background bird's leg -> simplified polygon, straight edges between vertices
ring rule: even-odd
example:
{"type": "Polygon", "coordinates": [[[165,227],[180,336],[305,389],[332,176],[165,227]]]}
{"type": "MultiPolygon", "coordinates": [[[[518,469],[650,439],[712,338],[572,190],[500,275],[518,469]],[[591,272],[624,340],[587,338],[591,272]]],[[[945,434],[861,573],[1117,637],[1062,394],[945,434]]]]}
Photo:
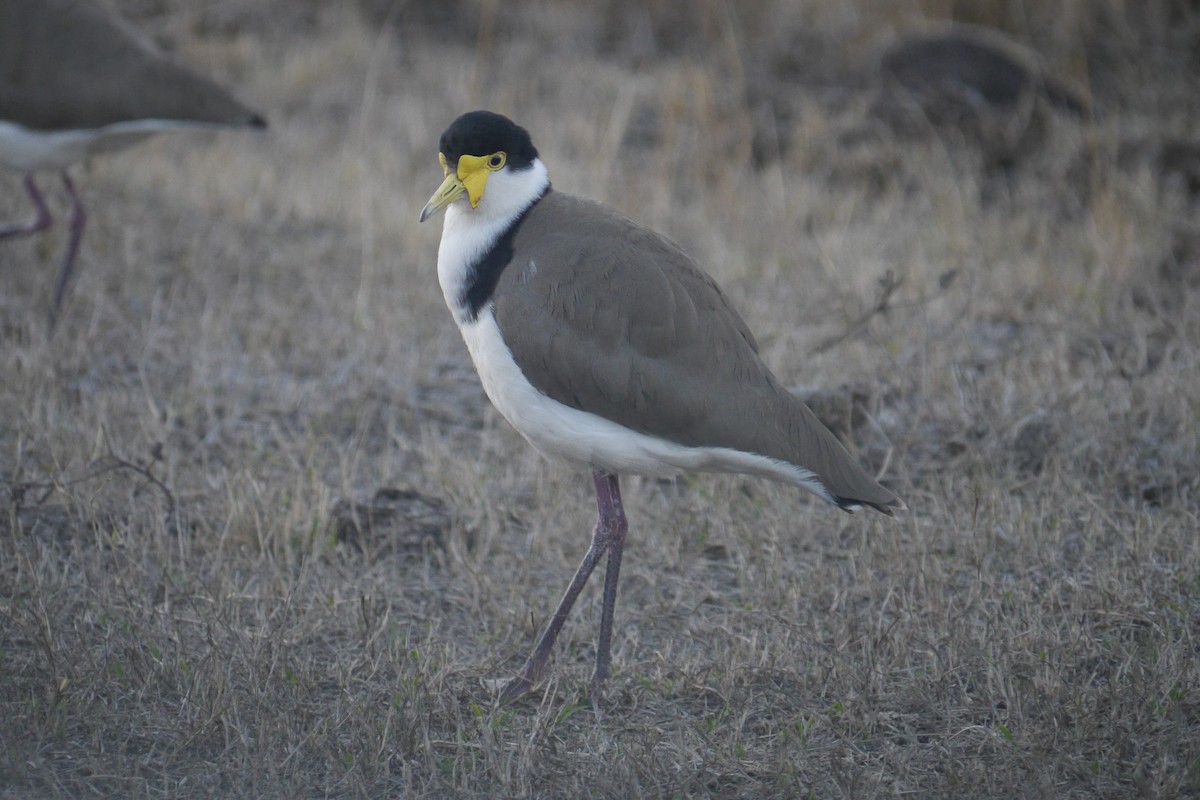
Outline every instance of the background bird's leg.
{"type": "MultiPolygon", "coordinates": [[[[593,531],[592,542],[546,628],[518,676],[507,685],[500,696],[500,704],[507,704],[529,691],[542,676],[560,630],[576,600],[599,560],[614,540],[614,500],[620,522],[620,542],[624,541],[625,521],[621,505],[616,475],[597,471],[593,475],[597,496],[598,519],[593,531]]],[[[607,641],[604,637],[602,617],[602,634],[605,662],[605,674],[607,674],[607,641]]],[[[605,614],[611,628],[611,612],[606,610],[605,614]]],[[[608,599],[608,581],[606,577],[606,602],[608,599]]],[[[615,601],[615,577],[613,578],[613,592],[615,601]]],[[[610,557],[609,570],[612,575],[612,561],[610,557]]]]}
{"type": "Polygon", "coordinates": [[[619,574],[627,528],[627,523],[620,494],[619,479],[617,474],[597,472],[593,475],[596,487],[599,516],[597,528],[606,529],[608,538],[608,551],[599,638],[597,647],[596,666],[590,685],[592,694],[597,695],[610,674],[611,637],[619,574]]]}
{"type": "Polygon", "coordinates": [[[63,298],[72,271],[73,265],[80,243],[86,219],[86,211],[67,172],[63,171],[61,175],[63,183],[71,199],[70,230],[70,236],[67,250],[64,258],[55,290],[51,311],[50,327],[53,329],[55,319],[63,298]]]}
{"type": "Polygon", "coordinates": [[[8,224],[0,227],[0,238],[30,234],[43,230],[52,223],[52,217],[44,199],[35,182],[33,175],[29,174],[25,177],[24,182],[27,192],[36,209],[36,215],[33,219],[26,222],[8,224]]]}

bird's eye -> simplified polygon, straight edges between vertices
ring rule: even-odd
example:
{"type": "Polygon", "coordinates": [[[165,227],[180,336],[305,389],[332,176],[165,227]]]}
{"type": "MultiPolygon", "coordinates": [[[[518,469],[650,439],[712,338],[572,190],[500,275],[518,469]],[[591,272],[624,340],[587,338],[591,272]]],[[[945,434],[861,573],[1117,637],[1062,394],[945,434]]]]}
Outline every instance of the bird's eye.
{"type": "Polygon", "coordinates": [[[488,168],[493,171],[501,169],[506,164],[506,153],[502,151],[492,154],[489,158],[487,164],[488,168]]]}

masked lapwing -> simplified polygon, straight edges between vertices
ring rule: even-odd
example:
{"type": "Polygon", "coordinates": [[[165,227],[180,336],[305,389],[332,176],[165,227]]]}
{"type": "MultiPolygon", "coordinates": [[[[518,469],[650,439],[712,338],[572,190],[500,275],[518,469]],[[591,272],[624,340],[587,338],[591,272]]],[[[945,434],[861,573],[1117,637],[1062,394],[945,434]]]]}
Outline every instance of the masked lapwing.
{"type": "Polygon", "coordinates": [[[507,703],[528,691],[543,677],[558,633],[600,557],[607,562],[592,692],[599,692],[610,673],[610,644],[619,571],[627,528],[619,487],[620,473],[662,476],[689,470],[753,474],[800,487],[849,512],[867,505],[890,516],[906,506],[863,469],[800,400],[787,391],[760,358],[754,336],[715,283],[675,244],[601,204],[555,191],[527,131],[500,114],[477,110],[457,118],[441,137],[439,158],[446,178],[420,214],[420,221],[445,208],[437,266],[440,285],[489,397],[501,414],[541,453],[591,468],[599,513],[589,549],[520,674],[505,686],[500,700],[507,703]]]}
{"type": "Polygon", "coordinates": [[[215,126],[265,126],[263,118],[233,98],[225,89],[166,57],[129,25],[88,0],[3,0],[0,4],[0,164],[25,175],[23,183],[37,213],[30,221],[0,226],[0,238],[37,232],[49,227],[53,219],[33,175],[40,171],[58,171],[71,204],[69,240],[53,295],[51,321],[60,307],[80,242],[86,218],[84,206],[66,169],[96,154],[125,147],[157,132],[215,126]]]}

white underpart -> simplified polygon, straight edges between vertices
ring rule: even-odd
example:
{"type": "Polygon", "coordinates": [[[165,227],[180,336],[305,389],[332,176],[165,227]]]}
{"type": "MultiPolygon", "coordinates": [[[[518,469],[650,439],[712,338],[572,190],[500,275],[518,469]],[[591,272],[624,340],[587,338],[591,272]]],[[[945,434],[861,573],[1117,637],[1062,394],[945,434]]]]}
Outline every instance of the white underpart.
{"type": "Polygon", "coordinates": [[[634,431],[597,415],[570,407],[543,394],[526,379],[504,342],[492,311],[484,308],[475,322],[459,325],[488,397],[500,413],[542,454],[613,472],[655,476],[671,475],[683,471],[710,471],[754,474],[805,488],[832,502],[826,490],[811,472],[791,464],[759,455],[722,447],[690,447],[634,431]]]}
{"type": "Polygon", "coordinates": [[[464,199],[448,206],[438,258],[438,274],[443,293],[464,338],[487,395],[499,412],[543,455],[617,473],[663,476],[685,471],[715,471],[753,474],[802,487],[832,502],[831,496],[812,472],[801,467],[764,456],[721,447],[690,447],[634,431],[602,417],[560,403],[535,388],[522,372],[505,343],[490,305],[484,307],[473,321],[461,301],[469,266],[488,250],[510,221],[544,191],[549,179],[539,159],[530,170],[513,173],[506,168],[490,175],[482,203],[472,210],[464,199]]]}
{"type": "Polygon", "coordinates": [[[78,129],[47,131],[31,129],[13,122],[0,121],[0,163],[16,171],[25,173],[41,170],[62,170],[95,154],[129,146],[154,133],[171,130],[212,128],[213,125],[203,123],[149,119],[117,123],[95,129],[78,129]]]}

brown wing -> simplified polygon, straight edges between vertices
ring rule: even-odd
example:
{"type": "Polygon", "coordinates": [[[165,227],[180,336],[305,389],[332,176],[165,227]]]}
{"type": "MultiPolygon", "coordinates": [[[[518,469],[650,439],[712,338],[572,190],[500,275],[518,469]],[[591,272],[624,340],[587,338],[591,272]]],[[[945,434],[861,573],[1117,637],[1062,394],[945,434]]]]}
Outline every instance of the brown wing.
{"type": "Polygon", "coordinates": [[[898,500],[866,474],[807,408],[782,387],[759,358],[753,335],[710,277],[674,244],[603,205],[551,191],[531,210],[514,239],[514,259],[501,277],[493,298],[498,323],[518,365],[536,388],[559,402],[600,416],[629,428],[688,446],[725,447],[763,455],[805,467],[822,479],[835,497],[883,507],[898,500]]]}
{"type": "Polygon", "coordinates": [[[705,420],[712,415],[710,405],[701,400],[700,384],[719,385],[731,379],[734,368],[758,367],[753,337],[710,279],[693,266],[685,254],[669,242],[601,205],[550,191],[531,211],[514,239],[514,261],[504,273],[494,295],[497,320],[520,368],[535,386],[554,399],[637,430],[686,444],[705,444],[705,420]]]}

